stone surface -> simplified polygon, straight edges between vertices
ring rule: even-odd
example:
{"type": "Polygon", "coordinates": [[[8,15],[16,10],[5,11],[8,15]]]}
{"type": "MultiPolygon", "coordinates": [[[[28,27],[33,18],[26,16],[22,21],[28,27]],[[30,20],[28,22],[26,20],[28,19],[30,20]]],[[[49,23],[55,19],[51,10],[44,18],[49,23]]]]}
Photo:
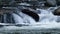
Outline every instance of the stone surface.
{"type": "Polygon", "coordinates": [[[60,16],[60,7],[56,9],[53,13],[55,15],[60,16]]]}
{"type": "Polygon", "coordinates": [[[39,17],[38,14],[37,14],[34,12],[27,9],[23,9],[22,12],[30,16],[37,22],[39,21],[39,17]]]}
{"type": "Polygon", "coordinates": [[[44,5],[49,6],[56,6],[56,0],[46,0],[46,4],[44,5]]]}

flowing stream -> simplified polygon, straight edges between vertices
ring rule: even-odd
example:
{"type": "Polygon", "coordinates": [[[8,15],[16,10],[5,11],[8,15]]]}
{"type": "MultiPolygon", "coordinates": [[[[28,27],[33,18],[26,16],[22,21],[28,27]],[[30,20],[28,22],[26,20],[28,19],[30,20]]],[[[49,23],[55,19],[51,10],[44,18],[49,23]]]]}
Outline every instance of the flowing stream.
{"type": "Polygon", "coordinates": [[[10,24],[10,23],[0,23],[0,26],[1,28],[0,28],[0,33],[2,33],[2,34],[8,34],[9,32],[11,34],[15,33],[16,34],[16,33],[19,33],[20,34],[23,33],[23,34],[28,34],[28,31],[30,34],[35,33],[35,34],[37,33],[40,34],[40,33],[42,34],[42,33],[52,33],[53,34],[53,33],[55,34],[60,32],[59,30],[60,30],[60,27],[59,26],[60,26],[60,16],[55,16],[55,15],[53,15],[53,13],[52,13],[55,9],[57,9],[57,7],[51,7],[45,10],[45,9],[36,9],[42,13],[38,14],[39,15],[39,17],[40,18],[38,22],[35,21],[32,17],[26,14],[23,13],[21,12],[18,13],[19,15],[17,15],[16,13],[11,14],[13,15],[14,18],[14,20],[16,23],[10,24]],[[56,31],[52,29],[58,28],[59,30],[57,30],[56,31]],[[2,25],[6,25],[6,26],[1,27],[2,25]],[[51,28],[52,30],[50,30],[51,28]],[[57,31],[59,31],[57,32],[57,31]],[[33,32],[31,33],[31,32],[33,32]],[[52,32],[54,32],[52,33],[52,32]],[[20,15],[20,16],[19,16],[20,15]],[[1,25],[2,24],[2,25],[1,25]],[[9,26],[10,25],[10,26],[9,26]]]}
{"type": "Polygon", "coordinates": [[[14,26],[20,26],[24,27],[25,25],[29,30],[30,25],[33,29],[34,27],[38,27],[51,28],[59,28],[60,22],[60,16],[57,16],[53,15],[53,13],[52,12],[59,7],[51,7],[47,9],[38,9],[36,10],[42,13],[38,13],[39,17],[39,21],[37,22],[30,16],[26,14],[22,13],[24,12],[19,12],[19,10],[17,10],[17,15],[16,13],[12,13],[12,17],[10,16],[9,15],[11,14],[7,14],[7,15],[5,14],[6,15],[2,21],[4,20],[4,22],[14,22],[15,20],[15,23],[11,24],[13,23],[9,24],[11,23],[0,23],[1,26],[1,24],[4,25],[10,25],[11,27],[14,26]],[[6,20],[5,21],[6,16],[7,16],[11,17],[9,18],[6,20]],[[13,17],[15,19],[9,19],[13,17]]]}
{"type": "Polygon", "coordinates": [[[16,24],[25,24],[25,25],[29,25],[29,26],[35,27],[36,26],[36,27],[55,28],[55,27],[59,27],[59,25],[60,23],[59,22],[60,22],[60,16],[55,16],[55,15],[54,16],[52,12],[56,9],[57,9],[57,7],[51,7],[45,10],[45,9],[36,9],[41,12],[41,14],[38,14],[40,19],[39,19],[39,22],[36,22],[31,16],[29,16],[21,12],[19,13],[20,16],[19,16],[13,13],[14,19],[15,20],[16,24]],[[20,17],[21,16],[21,17],[20,17]]]}

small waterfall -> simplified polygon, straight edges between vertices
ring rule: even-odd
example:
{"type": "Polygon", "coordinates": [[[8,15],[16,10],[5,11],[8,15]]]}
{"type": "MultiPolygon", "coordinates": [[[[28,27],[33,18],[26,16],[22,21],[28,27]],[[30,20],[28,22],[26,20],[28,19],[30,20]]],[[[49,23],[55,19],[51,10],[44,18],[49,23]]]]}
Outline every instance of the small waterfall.
{"type": "Polygon", "coordinates": [[[13,22],[13,24],[18,24],[22,25],[20,24],[27,25],[35,26],[39,25],[39,26],[48,24],[52,25],[50,24],[56,24],[60,22],[60,18],[59,20],[60,16],[56,16],[51,13],[56,9],[58,8],[56,7],[51,7],[47,9],[37,9],[37,11],[41,12],[36,14],[39,15],[39,21],[37,22],[30,16],[29,15],[24,13],[19,10],[15,9],[17,10],[11,14],[7,13],[9,14],[0,15],[1,17],[0,16],[1,20],[0,18],[1,22],[6,22],[4,23],[8,22],[12,22],[11,23],[13,22]],[[53,8],[53,9],[52,10],[52,8],[53,8]],[[17,11],[17,12],[16,13],[16,11],[17,11]],[[20,11],[20,12],[19,13],[19,11],[20,11]],[[3,16],[4,16],[4,17],[3,18],[3,16]],[[6,20],[5,21],[5,19],[6,19],[6,20]]]}
{"type": "Polygon", "coordinates": [[[43,24],[47,24],[54,23],[52,24],[60,22],[59,21],[59,16],[56,16],[51,13],[56,9],[58,8],[56,7],[51,7],[45,10],[46,9],[36,9],[42,13],[38,13],[40,20],[39,18],[39,22],[36,22],[32,17],[28,15],[18,11],[17,13],[19,14],[14,13],[12,14],[17,25],[18,24],[23,24],[34,25],[41,24],[39,25],[43,24]]]}
{"type": "MultiPolygon", "coordinates": [[[[6,4],[4,4],[4,2],[2,4],[4,4],[4,7],[2,7],[2,10],[0,9],[3,14],[0,14],[0,32],[2,34],[4,33],[4,34],[27,34],[30,33],[30,34],[39,34],[40,33],[40,34],[52,34],[52,33],[55,34],[55,33],[57,34],[58,33],[59,34],[59,29],[60,27],[59,26],[60,26],[60,16],[57,16],[53,14],[54,10],[56,10],[59,7],[56,5],[56,7],[49,7],[49,8],[48,7],[45,7],[45,3],[47,2],[44,0],[42,2],[39,2],[40,0],[38,0],[38,2],[36,2],[36,5],[35,5],[35,1],[32,2],[32,1],[28,1],[28,2],[26,1],[25,2],[21,0],[21,1],[18,0],[13,0],[9,3],[6,0],[7,4],[10,4],[8,6],[6,4]],[[32,6],[31,2],[33,3],[33,6],[32,6]],[[16,1],[18,1],[17,3],[16,1]],[[19,4],[21,4],[20,6],[19,4]],[[36,6],[34,7],[34,5],[36,6]],[[19,2],[21,2],[19,3],[19,2]],[[27,3],[29,3],[27,4],[27,3]],[[40,4],[38,5],[38,4],[40,4]],[[7,6],[5,7],[5,6],[7,6]],[[39,7],[37,8],[37,7],[39,7]],[[27,3],[26,2],[27,2],[27,3]],[[31,4],[31,5],[30,4],[31,4]],[[31,7],[30,7],[31,6],[31,7]],[[35,8],[36,8],[36,9],[35,8]],[[35,9],[35,10],[34,10],[35,9]]],[[[53,3],[54,0],[53,1],[52,0],[51,1],[49,0],[50,2],[52,2],[51,4],[54,5],[54,3],[53,3]]],[[[2,0],[5,1],[5,0],[2,0]]],[[[10,0],[9,1],[10,1],[10,0]]],[[[49,3],[49,2],[48,2],[49,3]]]]}
{"type": "Polygon", "coordinates": [[[19,15],[16,14],[14,12],[13,15],[15,19],[16,24],[32,24],[35,23],[35,20],[31,17],[21,12],[19,13],[19,15]],[[20,16],[19,15],[20,15],[20,16]]]}

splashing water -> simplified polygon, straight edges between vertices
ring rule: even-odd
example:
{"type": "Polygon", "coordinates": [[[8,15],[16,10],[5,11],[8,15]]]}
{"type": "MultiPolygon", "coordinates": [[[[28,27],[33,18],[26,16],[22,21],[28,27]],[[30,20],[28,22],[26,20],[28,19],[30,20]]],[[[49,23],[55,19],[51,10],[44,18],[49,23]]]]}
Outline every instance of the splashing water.
{"type": "MultiPolygon", "coordinates": [[[[59,25],[60,25],[59,21],[60,22],[60,16],[56,16],[51,13],[56,9],[57,9],[57,7],[53,7],[51,8],[51,7],[48,9],[45,10],[44,9],[36,9],[39,10],[42,13],[38,14],[40,18],[39,22],[36,22],[31,16],[29,16],[21,12],[19,13],[20,16],[17,15],[17,14],[14,13],[12,14],[14,18],[14,20],[15,20],[16,24],[23,24],[24,25],[25,24],[25,25],[30,25],[24,28],[24,26],[21,28],[20,29],[25,29],[25,28],[27,29],[28,28],[29,29],[29,27],[31,27],[30,29],[32,28],[35,28],[38,27],[41,28],[42,27],[42,28],[59,28],[59,25]],[[52,8],[53,8],[53,9],[52,8]]],[[[12,25],[11,27],[13,27],[12,25]]],[[[14,26],[15,27],[15,26],[14,26]]]]}
{"type": "Polygon", "coordinates": [[[31,26],[39,26],[40,28],[41,26],[44,27],[44,26],[46,27],[46,26],[48,26],[48,25],[52,27],[54,23],[54,27],[59,26],[57,24],[59,24],[59,18],[60,18],[60,16],[56,16],[52,14],[52,13],[54,10],[57,9],[57,7],[51,7],[48,9],[47,10],[44,10],[44,9],[37,9],[37,10],[41,11],[41,14],[38,14],[40,18],[39,22],[37,22],[33,18],[21,12],[19,13],[20,16],[19,16],[13,13],[13,15],[15,19],[16,24],[27,24],[31,26]],[[20,16],[22,16],[20,17],[20,16]],[[56,26],[55,26],[56,25],[56,26]]]}

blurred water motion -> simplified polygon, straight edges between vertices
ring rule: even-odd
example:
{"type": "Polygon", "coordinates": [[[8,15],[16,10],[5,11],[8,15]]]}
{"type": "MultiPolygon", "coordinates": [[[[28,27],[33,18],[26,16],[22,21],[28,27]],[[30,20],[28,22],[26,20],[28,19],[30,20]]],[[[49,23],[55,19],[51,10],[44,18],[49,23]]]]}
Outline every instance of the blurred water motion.
{"type": "Polygon", "coordinates": [[[60,34],[60,26],[59,28],[60,24],[60,16],[57,16],[52,13],[56,10],[56,9],[60,7],[60,5],[59,7],[58,3],[59,5],[58,1],[52,0],[54,1],[46,0],[48,1],[44,0],[40,0],[42,1],[38,0],[39,1],[36,0],[35,1],[33,0],[32,1],[30,0],[26,1],[28,0],[14,0],[8,1],[10,0],[6,1],[6,2],[5,4],[5,0],[1,1],[2,3],[0,5],[0,34],[60,34]],[[47,4],[49,5],[44,5],[47,4]],[[58,4],[56,4],[57,2],[58,4]]]}

